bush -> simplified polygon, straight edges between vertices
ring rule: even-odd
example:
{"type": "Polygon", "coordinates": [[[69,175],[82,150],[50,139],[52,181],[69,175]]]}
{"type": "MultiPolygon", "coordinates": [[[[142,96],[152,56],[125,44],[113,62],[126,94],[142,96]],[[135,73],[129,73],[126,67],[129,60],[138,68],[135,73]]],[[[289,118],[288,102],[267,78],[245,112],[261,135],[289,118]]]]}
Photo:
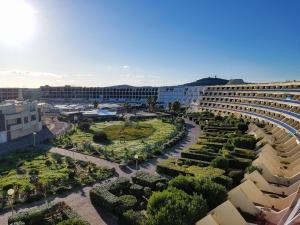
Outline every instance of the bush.
{"type": "Polygon", "coordinates": [[[249,135],[241,137],[236,137],[232,139],[232,143],[233,143],[235,147],[244,148],[254,150],[256,146],[256,139],[252,136],[249,135]]]}
{"type": "Polygon", "coordinates": [[[79,129],[85,132],[88,132],[90,129],[90,123],[86,122],[81,122],[83,123],[79,123],[78,126],[79,129]]]}
{"type": "Polygon", "coordinates": [[[143,214],[139,211],[135,211],[131,209],[123,213],[120,219],[119,223],[122,225],[145,225],[146,223],[146,218],[144,214],[143,214]]]}
{"type": "Polygon", "coordinates": [[[99,131],[93,135],[93,141],[95,142],[99,142],[97,143],[107,141],[107,135],[106,133],[102,131],[99,131]]]}
{"type": "Polygon", "coordinates": [[[130,181],[129,179],[125,177],[120,177],[122,178],[119,178],[111,183],[109,188],[107,189],[111,192],[116,195],[120,195],[124,193],[126,189],[127,190],[130,186],[130,181]]]}
{"type": "Polygon", "coordinates": [[[133,195],[139,198],[140,197],[142,197],[144,193],[143,187],[137,184],[134,184],[130,186],[129,192],[133,195]]]}
{"type": "Polygon", "coordinates": [[[227,192],[226,188],[222,185],[218,184],[211,180],[207,178],[200,178],[189,176],[182,176],[182,175],[172,179],[169,183],[169,186],[172,187],[179,189],[185,192],[190,195],[194,193],[201,195],[206,200],[210,210],[211,209],[212,209],[226,200],[227,196],[227,192]]]}
{"type": "Polygon", "coordinates": [[[144,195],[147,199],[148,198],[151,196],[152,192],[151,188],[149,187],[144,187],[143,192],[144,190],[144,195]]]}
{"type": "Polygon", "coordinates": [[[242,170],[232,170],[234,171],[230,171],[228,174],[228,175],[231,179],[232,177],[233,183],[234,186],[238,185],[243,178],[244,176],[244,171],[242,170]]]}
{"type": "Polygon", "coordinates": [[[119,198],[110,192],[105,188],[101,186],[99,187],[97,187],[91,190],[90,193],[91,202],[95,205],[100,207],[105,208],[110,211],[115,212],[116,208],[119,206],[120,202],[119,198]]]}
{"type": "Polygon", "coordinates": [[[248,129],[248,125],[245,123],[239,123],[237,128],[239,128],[237,129],[243,133],[245,133],[248,129]]]}
{"type": "Polygon", "coordinates": [[[88,225],[90,224],[78,218],[73,218],[75,219],[71,219],[65,220],[63,221],[58,223],[57,225],[88,225]]]}
{"type": "Polygon", "coordinates": [[[131,195],[123,195],[119,197],[120,204],[118,208],[118,211],[122,213],[130,209],[134,209],[137,203],[137,198],[135,196],[131,195]]]}
{"type": "Polygon", "coordinates": [[[147,208],[148,222],[149,225],[174,225],[172,224],[181,225],[193,225],[200,219],[206,215],[207,211],[207,206],[206,201],[201,197],[203,196],[195,195],[191,196],[181,190],[174,188],[170,188],[160,192],[155,192],[150,198],[148,202],[147,208]]]}
{"type": "Polygon", "coordinates": [[[211,161],[211,166],[213,167],[222,169],[226,171],[228,169],[229,165],[228,159],[222,156],[219,156],[217,157],[211,161]]]}
{"type": "Polygon", "coordinates": [[[142,172],[137,172],[135,176],[132,177],[132,179],[133,183],[138,184],[142,186],[146,186],[152,188],[150,189],[154,190],[156,189],[156,185],[158,182],[165,183],[167,182],[166,178],[161,177],[157,175],[153,175],[149,173],[140,171],[142,172]]]}
{"type": "Polygon", "coordinates": [[[251,173],[255,171],[256,169],[261,175],[263,170],[262,169],[262,168],[255,166],[252,165],[246,168],[246,172],[250,174],[251,173]]]}

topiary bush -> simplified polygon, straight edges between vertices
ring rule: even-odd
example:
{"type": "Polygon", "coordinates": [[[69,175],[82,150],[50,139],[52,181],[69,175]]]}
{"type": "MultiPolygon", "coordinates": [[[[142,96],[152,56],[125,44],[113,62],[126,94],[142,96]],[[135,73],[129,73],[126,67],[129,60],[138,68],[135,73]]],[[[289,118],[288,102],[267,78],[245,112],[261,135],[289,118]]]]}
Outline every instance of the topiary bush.
{"type": "Polygon", "coordinates": [[[82,122],[78,124],[78,128],[83,131],[86,132],[88,132],[90,129],[90,123],[86,122],[82,122]]]}
{"type": "Polygon", "coordinates": [[[86,223],[88,222],[82,220],[78,218],[74,218],[76,219],[70,219],[59,222],[57,225],[89,225],[89,223],[86,223]]]}
{"type": "Polygon", "coordinates": [[[119,198],[110,192],[105,188],[101,186],[95,188],[90,191],[90,196],[91,202],[95,205],[100,207],[105,208],[110,211],[115,212],[117,207],[120,205],[120,201],[119,198]]]}
{"type": "Polygon", "coordinates": [[[137,198],[135,196],[131,195],[123,195],[119,197],[120,204],[118,208],[118,212],[121,213],[122,213],[130,209],[135,209],[135,208],[137,204],[137,198]]]}
{"type": "Polygon", "coordinates": [[[93,136],[93,141],[99,143],[104,142],[108,140],[107,138],[107,134],[103,131],[100,131],[96,132],[93,136]]]}

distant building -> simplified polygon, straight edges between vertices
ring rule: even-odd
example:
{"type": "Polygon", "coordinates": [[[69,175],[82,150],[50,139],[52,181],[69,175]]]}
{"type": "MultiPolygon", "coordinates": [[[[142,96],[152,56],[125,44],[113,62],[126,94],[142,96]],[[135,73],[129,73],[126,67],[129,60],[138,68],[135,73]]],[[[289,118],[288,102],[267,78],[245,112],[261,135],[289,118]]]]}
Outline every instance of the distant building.
{"type": "Polygon", "coordinates": [[[0,88],[0,102],[5,100],[9,100],[20,99],[22,98],[22,89],[20,88],[0,88]]]}
{"type": "Polygon", "coordinates": [[[190,104],[199,100],[203,94],[203,90],[205,89],[205,86],[169,86],[167,87],[160,87],[158,93],[158,100],[157,100],[159,104],[166,108],[168,107],[169,103],[174,103],[172,102],[178,101],[180,102],[182,106],[189,106],[190,104]]]}
{"type": "Polygon", "coordinates": [[[146,103],[147,98],[150,96],[158,96],[158,88],[154,87],[134,87],[126,85],[120,85],[122,86],[104,87],[82,87],[64,86],[58,87],[44,86],[40,87],[41,93],[41,99],[50,102],[90,102],[96,100],[103,102],[127,102],[146,103]]]}
{"type": "Polygon", "coordinates": [[[41,109],[37,107],[37,102],[9,100],[8,100],[0,103],[0,143],[2,143],[21,137],[31,134],[31,133],[40,131],[42,128],[42,114],[41,109]]]}

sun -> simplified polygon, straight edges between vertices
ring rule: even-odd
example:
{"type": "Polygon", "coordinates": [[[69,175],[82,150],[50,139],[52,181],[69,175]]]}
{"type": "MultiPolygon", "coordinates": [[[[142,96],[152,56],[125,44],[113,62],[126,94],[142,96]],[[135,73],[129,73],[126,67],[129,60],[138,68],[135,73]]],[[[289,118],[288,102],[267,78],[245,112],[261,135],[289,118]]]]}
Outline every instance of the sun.
{"type": "Polygon", "coordinates": [[[27,3],[23,0],[0,0],[0,43],[7,45],[19,45],[27,41],[32,38],[36,30],[36,13],[34,9],[27,3]]]}

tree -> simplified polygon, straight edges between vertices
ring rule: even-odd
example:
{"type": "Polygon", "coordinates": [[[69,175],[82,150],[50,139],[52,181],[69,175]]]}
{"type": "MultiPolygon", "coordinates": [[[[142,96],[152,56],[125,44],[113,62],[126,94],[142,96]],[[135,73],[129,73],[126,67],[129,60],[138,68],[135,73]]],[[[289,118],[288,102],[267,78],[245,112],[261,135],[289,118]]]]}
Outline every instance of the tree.
{"type": "Polygon", "coordinates": [[[242,132],[243,133],[245,133],[248,129],[248,125],[245,123],[239,123],[238,126],[238,130],[242,132]]]}
{"type": "Polygon", "coordinates": [[[99,105],[99,101],[95,100],[93,103],[94,108],[97,109],[99,105]]]}
{"type": "Polygon", "coordinates": [[[150,112],[153,112],[155,109],[155,107],[157,103],[157,97],[155,96],[148,96],[147,98],[147,102],[149,109],[150,112]]]}
{"type": "Polygon", "coordinates": [[[107,141],[107,134],[103,131],[99,131],[93,135],[93,141],[96,142],[100,142],[107,141]]]}
{"type": "Polygon", "coordinates": [[[172,104],[173,106],[172,102],[169,102],[168,105],[168,110],[171,111],[172,109],[172,104]]]}
{"type": "Polygon", "coordinates": [[[169,188],[161,192],[155,192],[150,198],[148,202],[147,209],[148,220],[147,223],[149,225],[193,225],[200,219],[206,215],[207,211],[207,206],[206,202],[201,195],[189,195],[183,191],[175,188],[169,188]]]}
{"type": "Polygon", "coordinates": [[[88,132],[90,129],[90,123],[86,122],[81,122],[83,123],[79,123],[78,128],[83,131],[86,132],[88,132]]]}
{"type": "Polygon", "coordinates": [[[181,107],[181,103],[179,101],[175,101],[172,105],[172,107],[173,111],[178,112],[180,111],[181,107]]]}

